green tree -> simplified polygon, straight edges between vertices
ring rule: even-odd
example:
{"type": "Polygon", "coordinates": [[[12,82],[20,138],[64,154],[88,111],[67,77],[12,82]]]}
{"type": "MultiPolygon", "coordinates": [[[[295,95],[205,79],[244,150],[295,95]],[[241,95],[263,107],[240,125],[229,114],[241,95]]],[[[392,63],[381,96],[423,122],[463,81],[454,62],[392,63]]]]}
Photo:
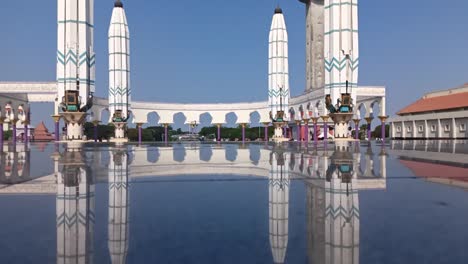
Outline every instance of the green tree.
{"type": "Polygon", "coordinates": [[[4,131],[3,138],[5,140],[9,140],[12,136],[12,131],[8,130],[10,131],[4,131]]]}
{"type": "MultiPolygon", "coordinates": [[[[111,124],[107,124],[109,125],[98,125],[98,140],[108,140],[112,137],[114,136],[115,126],[111,124]]],[[[84,135],[89,139],[94,139],[94,124],[90,122],[86,122],[84,125],[84,135]]]]}
{"type": "MultiPolygon", "coordinates": [[[[381,130],[382,126],[380,125],[378,125],[374,130],[372,133],[372,137],[377,138],[382,138],[381,130]]],[[[390,132],[390,125],[386,125],[385,130],[386,137],[388,137],[390,132]]]]}

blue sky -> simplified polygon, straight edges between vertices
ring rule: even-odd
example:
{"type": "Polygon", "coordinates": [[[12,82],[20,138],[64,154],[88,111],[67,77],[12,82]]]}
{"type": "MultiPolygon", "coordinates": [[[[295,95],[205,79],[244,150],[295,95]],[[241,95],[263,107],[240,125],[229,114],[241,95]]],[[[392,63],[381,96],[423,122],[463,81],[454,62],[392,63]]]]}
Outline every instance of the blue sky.
{"type": "MultiPolygon", "coordinates": [[[[217,1],[213,0],[195,1],[172,1],[124,0],[131,33],[131,62],[133,99],[140,101],[179,102],[231,102],[267,100],[267,73],[268,33],[275,6],[279,3],[284,11],[289,34],[291,90],[293,96],[301,94],[305,86],[305,43],[304,6],[297,0],[255,0],[217,1]]],[[[387,112],[391,115],[426,92],[459,86],[468,81],[468,68],[465,63],[468,58],[468,34],[466,14],[468,0],[441,1],[437,0],[404,0],[382,1],[361,0],[359,5],[360,45],[360,85],[385,85],[387,89],[387,112]]],[[[0,81],[55,81],[56,23],[56,0],[16,0],[3,2],[0,11],[0,81]]],[[[107,97],[107,32],[114,0],[95,0],[95,51],[97,55],[97,96],[107,97]]],[[[37,112],[32,116],[37,120],[49,118],[48,107],[34,106],[37,112]]]]}

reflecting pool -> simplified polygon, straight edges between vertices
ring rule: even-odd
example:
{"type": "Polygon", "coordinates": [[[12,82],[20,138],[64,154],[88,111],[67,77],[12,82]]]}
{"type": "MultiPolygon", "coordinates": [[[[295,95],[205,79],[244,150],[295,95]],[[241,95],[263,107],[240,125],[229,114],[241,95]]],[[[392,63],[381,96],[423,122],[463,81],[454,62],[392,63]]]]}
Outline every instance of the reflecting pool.
{"type": "Polygon", "coordinates": [[[55,144],[3,145],[0,167],[0,263],[350,263],[468,263],[468,143],[464,141],[394,141],[386,145],[378,143],[339,143],[314,146],[295,143],[279,145],[267,144],[175,144],[171,145],[55,144]]]}

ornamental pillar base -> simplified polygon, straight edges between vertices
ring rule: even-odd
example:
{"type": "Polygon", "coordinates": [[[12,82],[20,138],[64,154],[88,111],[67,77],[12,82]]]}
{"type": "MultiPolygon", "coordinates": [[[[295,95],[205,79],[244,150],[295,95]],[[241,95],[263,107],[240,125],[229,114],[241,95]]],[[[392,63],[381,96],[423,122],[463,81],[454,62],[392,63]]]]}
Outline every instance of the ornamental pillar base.
{"type": "Polygon", "coordinates": [[[84,136],[83,127],[84,122],[87,114],[82,112],[63,112],[65,113],[61,113],[61,116],[65,121],[67,125],[67,132],[65,140],[70,141],[85,141],[86,137],[84,136]]]}
{"type": "Polygon", "coordinates": [[[354,141],[353,140],[350,135],[352,135],[351,134],[349,130],[350,125],[349,124],[352,119],[353,115],[352,113],[332,113],[334,114],[330,114],[330,116],[334,123],[335,128],[334,129],[334,138],[337,139],[343,140],[344,139],[349,139],[350,141],[354,141]]]}
{"type": "Polygon", "coordinates": [[[274,130],[274,134],[272,138],[273,141],[279,143],[277,142],[282,142],[289,141],[289,139],[285,137],[283,128],[284,124],[285,123],[279,122],[274,122],[273,124],[275,129],[274,130]]]}

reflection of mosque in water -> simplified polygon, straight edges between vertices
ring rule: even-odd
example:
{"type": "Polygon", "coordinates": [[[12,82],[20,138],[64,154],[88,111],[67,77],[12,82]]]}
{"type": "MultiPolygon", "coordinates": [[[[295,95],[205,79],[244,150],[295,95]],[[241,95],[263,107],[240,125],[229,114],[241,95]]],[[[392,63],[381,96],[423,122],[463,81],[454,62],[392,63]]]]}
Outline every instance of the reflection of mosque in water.
{"type": "MultiPolygon", "coordinates": [[[[91,156],[86,156],[79,145],[73,146],[69,145],[63,153],[54,153],[53,158],[56,164],[57,186],[57,203],[56,207],[57,235],[57,263],[93,263],[94,233],[95,214],[94,203],[95,184],[90,164],[95,162],[99,152],[90,152],[91,156]]],[[[109,205],[108,218],[108,248],[112,263],[125,263],[128,249],[129,233],[129,206],[128,189],[129,185],[128,168],[128,156],[126,148],[116,147],[111,150],[111,157],[108,167],[109,205]]]]}
{"type": "MultiPolygon", "coordinates": [[[[360,217],[358,193],[359,189],[376,189],[385,188],[386,166],[386,157],[384,148],[378,157],[380,161],[380,172],[378,176],[361,174],[372,170],[360,170],[360,158],[361,154],[359,146],[353,146],[354,153],[349,145],[335,147],[330,157],[328,150],[322,150],[320,155],[316,150],[313,154],[306,153],[300,154],[299,163],[303,167],[308,167],[307,171],[312,171],[312,177],[305,175],[303,179],[306,184],[307,229],[308,258],[310,263],[359,263],[359,239],[360,217]],[[362,183],[368,179],[370,183],[362,183]]],[[[290,168],[294,168],[296,156],[291,153],[286,153],[281,149],[272,151],[270,162],[271,166],[269,184],[270,242],[274,263],[284,263],[286,258],[288,239],[289,199],[290,178],[291,174],[290,168]]],[[[373,166],[373,153],[369,145],[365,153],[367,165],[373,166]]]]}
{"type": "Polygon", "coordinates": [[[0,145],[0,184],[10,185],[11,184],[17,184],[31,180],[30,175],[30,150],[28,146],[23,144],[19,145],[12,144],[10,145],[0,145]]]}
{"type": "MultiPolygon", "coordinates": [[[[96,148],[91,145],[74,145],[68,144],[64,151],[54,153],[56,183],[53,190],[56,194],[57,250],[57,263],[93,263],[95,213],[94,198],[95,182],[107,182],[109,187],[108,238],[108,248],[112,263],[125,263],[129,245],[129,174],[134,178],[149,176],[153,177],[186,174],[230,174],[234,170],[236,175],[248,175],[268,177],[269,198],[269,235],[272,258],[275,263],[284,263],[287,256],[289,233],[289,195],[291,182],[295,179],[306,183],[308,255],[311,263],[359,263],[359,190],[386,188],[386,156],[384,148],[380,154],[375,154],[370,146],[362,148],[358,145],[345,146],[332,149],[311,148],[295,145],[272,146],[254,145],[244,147],[237,145],[201,145],[188,147],[183,145],[177,145],[173,148],[153,146],[144,147],[111,145],[106,148],[96,148]]],[[[24,188],[25,192],[31,193],[38,188],[28,189],[27,183],[24,188]]],[[[52,189],[46,186],[42,186],[45,190],[52,189]]]]}

